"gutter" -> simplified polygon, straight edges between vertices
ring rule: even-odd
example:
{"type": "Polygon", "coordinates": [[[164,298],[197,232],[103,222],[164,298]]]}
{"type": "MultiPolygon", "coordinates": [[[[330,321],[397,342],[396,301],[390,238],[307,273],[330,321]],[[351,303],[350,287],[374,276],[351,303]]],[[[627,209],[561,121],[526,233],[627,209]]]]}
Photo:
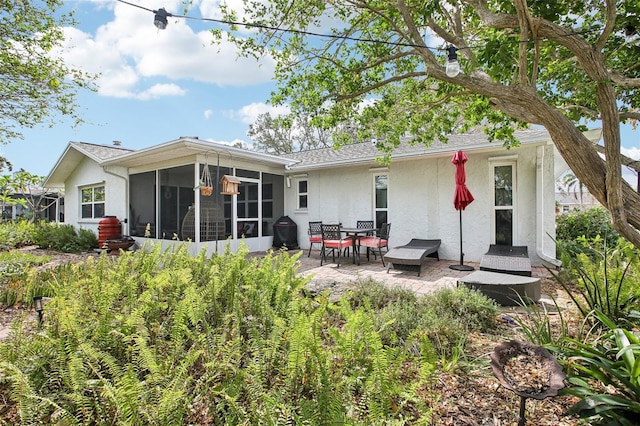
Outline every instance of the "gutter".
{"type": "Polygon", "coordinates": [[[128,212],[130,211],[129,200],[129,184],[128,173],[126,176],[122,176],[122,175],[110,170],[108,166],[103,166],[104,172],[113,176],[118,177],[124,180],[126,185],[125,190],[125,208],[127,213],[125,219],[124,217],[122,222],[126,224],[126,231],[127,229],[126,235],[130,234],[129,224],[128,217],[128,212]]]}
{"type": "Polygon", "coordinates": [[[552,265],[553,267],[557,268],[561,266],[561,262],[553,255],[545,253],[544,238],[552,238],[545,233],[545,212],[546,202],[553,202],[555,207],[555,199],[549,200],[545,200],[544,193],[544,183],[545,185],[544,174],[545,166],[544,157],[547,149],[554,149],[552,144],[547,147],[543,146],[538,146],[536,150],[536,206],[537,204],[536,213],[536,254],[542,261],[552,265]]]}

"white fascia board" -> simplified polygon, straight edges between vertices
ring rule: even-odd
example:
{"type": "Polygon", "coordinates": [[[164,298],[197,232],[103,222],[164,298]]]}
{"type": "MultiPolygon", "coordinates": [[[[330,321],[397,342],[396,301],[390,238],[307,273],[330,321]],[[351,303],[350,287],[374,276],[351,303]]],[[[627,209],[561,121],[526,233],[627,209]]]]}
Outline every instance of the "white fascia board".
{"type": "Polygon", "coordinates": [[[292,163],[292,160],[275,155],[262,153],[251,151],[214,142],[200,140],[193,138],[182,138],[139,150],[112,158],[100,164],[103,165],[120,165],[124,163],[129,167],[137,166],[137,161],[143,161],[150,155],[159,156],[157,155],[168,154],[168,158],[176,158],[171,154],[181,148],[184,148],[194,155],[199,154],[220,154],[230,158],[240,158],[244,159],[270,163],[284,166],[292,163]]]}

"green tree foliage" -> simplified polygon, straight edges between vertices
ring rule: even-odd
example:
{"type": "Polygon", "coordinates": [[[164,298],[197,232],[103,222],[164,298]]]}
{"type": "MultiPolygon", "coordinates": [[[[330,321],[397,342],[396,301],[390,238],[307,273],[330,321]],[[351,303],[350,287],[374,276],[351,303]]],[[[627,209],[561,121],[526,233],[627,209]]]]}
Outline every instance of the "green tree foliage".
{"type": "Polygon", "coordinates": [[[567,194],[573,194],[574,198],[579,201],[581,210],[582,209],[585,190],[584,185],[578,180],[574,174],[569,172],[562,176],[560,182],[562,186],[561,189],[562,193],[567,194]]]}
{"type": "Polygon", "coordinates": [[[20,138],[22,129],[46,122],[53,124],[55,116],[68,115],[78,122],[77,107],[75,96],[78,90],[92,87],[88,84],[91,78],[80,71],[72,69],[53,53],[63,39],[62,26],[74,23],[69,15],[61,15],[58,11],[63,2],[59,0],[38,1],[28,0],[9,0],[2,3],[0,15],[0,94],[0,143],[7,143],[13,139],[20,138]]]}
{"type": "Polygon", "coordinates": [[[14,173],[0,176],[0,207],[4,207],[10,205],[20,205],[28,207],[31,213],[30,220],[35,221],[39,213],[43,212],[57,201],[59,197],[46,190],[43,186],[44,177],[27,172],[23,170],[14,173]]]}
{"type": "Polygon", "coordinates": [[[596,207],[583,211],[570,211],[559,216],[556,220],[556,237],[560,245],[571,245],[576,243],[579,237],[584,237],[590,240],[599,237],[605,239],[610,246],[614,246],[619,238],[618,234],[612,227],[610,221],[610,215],[608,211],[600,207],[596,207]]]}
{"type": "MultiPolygon", "coordinates": [[[[434,139],[446,140],[447,135],[483,126],[491,140],[502,141],[507,147],[518,143],[513,136],[514,129],[532,124],[545,127],[568,165],[593,196],[611,211],[615,229],[640,248],[640,196],[621,178],[620,123],[640,118],[639,105],[640,69],[637,63],[639,51],[640,6],[636,0],[594,2],[564,1],[401,0],[397,2],[336,0],[299,2],[243,0],[244,10],[232,10],[230,2],[220,5],[224,18],[236,22],[241,15],[255,33],[236,35],[237,25],[230,26],[230,36],[246,54],[258,57],[268,52],[278,60],[276,76],[280,88],[271,96],[274,104],[288,103],[295,115],[311,117],[311,124],[326,129],[337,129],[340,123],[356,122],[360,140],[376,138],[381,151],[390,152],[406,134],[417,143],[430,144],[434,139]],[[585,123],[601,120],[606,162],[593,145],[582,133],[585,123]],[[454,77],[445,74],[446,46],[456,46],[462,72],[454,77]]],[[[334,135],[335,144],[348,140],[334,135]]],[[[222,40],[221,30],[212,33],[222,40]]]]}
{"type": "MultiPolygon", "coordinates": [[[[256,122],[251,125],[247,134],[254,142],[254,149],[273,154],[283,154],[319,148],[326,148],[334,145],[332,135],[337,129],[326,130],[321,127],[311,125],[311,117],[296,117],[287,115],[274,118],[268,113],[258,115],[256,122]]],[[[351,140],[356,141],[355,133],[350,125],[342,125],[339,130],[346,135],[351,134],[351,140]]]]}

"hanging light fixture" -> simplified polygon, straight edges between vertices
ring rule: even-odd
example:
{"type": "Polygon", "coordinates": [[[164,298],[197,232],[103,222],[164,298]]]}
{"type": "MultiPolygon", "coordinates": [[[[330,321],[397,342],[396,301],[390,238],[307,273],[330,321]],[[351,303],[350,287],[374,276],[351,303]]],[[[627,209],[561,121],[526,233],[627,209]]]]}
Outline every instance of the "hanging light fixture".
{"type": "Polygon", "coordinates": [[[154,24],[158,29],[163,30],[167,28],[168,22],[167,17],[171,17],[172,15],[173,14],[167,12],[164,8],[161,8],[156,11],[154,11],[155,15],[154,20],[154,24]]]}
{"type": "Polygon", "coordinates": [[[457,57],[457,53],[458,49],[454,46],[450,46],[447,48],[448,54],[448,60],[446,64],[445,71],[447,76],[452,78],[457,76],[460,71],[460,66],[457,57]]]}

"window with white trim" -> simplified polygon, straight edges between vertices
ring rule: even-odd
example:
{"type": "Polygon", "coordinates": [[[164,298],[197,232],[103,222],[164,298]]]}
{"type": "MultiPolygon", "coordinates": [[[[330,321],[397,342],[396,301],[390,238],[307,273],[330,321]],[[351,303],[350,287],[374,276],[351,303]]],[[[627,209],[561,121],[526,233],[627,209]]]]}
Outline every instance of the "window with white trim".
{"type": "Polygon", "coordinates": [[[493,170],[494,189],[493,198],[493,221],[492,225],[494,237],[494,243],[501,245],[513,245],[514,241],[514,235],[516,215],[514,210],[516,196],[515,192],[516,184],[516,162],[506,162],[504,163],[493,163],[493,170]]]}
{"type": "Polygon", "coordinates": [[[373,176],[374,192],[374,206],[375,227],[379,229],[383,223],[388,223],[388,174],[376,174],[373,176]]]}
{"type": "Polygon", "coordinates": [[[95,186],[80,188],[81,202],[81,218],[85,219],[98,218],[104,217],[105,213],[105,185],[97,185],[95,186]]]}
{"type": "Polygon", "coordinates": [[[297,209],[304,210],[308,209],[308,182],[305,178],[297,181],[297,209]]]}

